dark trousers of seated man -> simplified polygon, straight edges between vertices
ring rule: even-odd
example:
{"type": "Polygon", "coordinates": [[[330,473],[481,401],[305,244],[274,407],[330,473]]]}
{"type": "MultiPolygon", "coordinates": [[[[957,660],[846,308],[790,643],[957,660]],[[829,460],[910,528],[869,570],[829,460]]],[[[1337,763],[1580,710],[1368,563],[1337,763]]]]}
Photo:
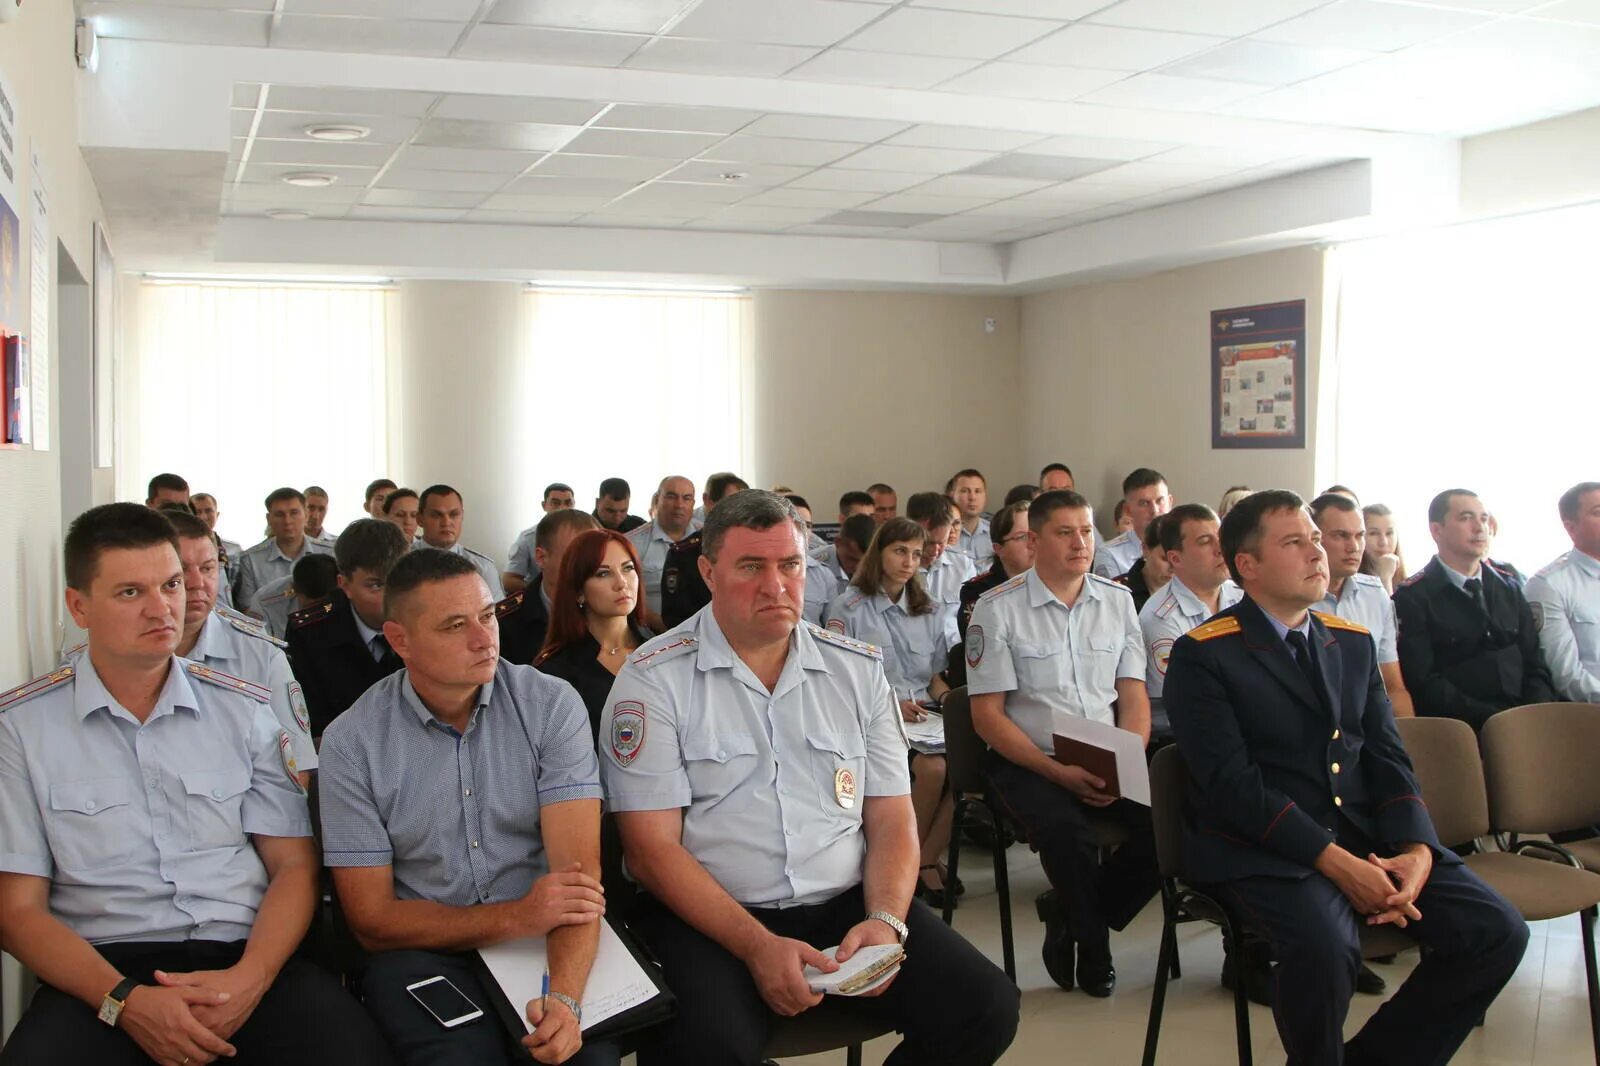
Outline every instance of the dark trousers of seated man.
{"type": "MultiPolygon", "coordinates": [[[[225,1061],[238,1066],[389,1066],[393,1060],[373,1022],[333,975],[306,961],[291,957],[245,1023],[227,1040],[237,1048],[237,1057],[225,1061]]],[[[57,1066],[82,1063],[97,1066],[148,1066],[152,1061],[122,1028],[110,1028],[97,1019],[96,1008],[43,983],[0,1055],[0,1066],[57,1066]]],[[[155,986],[154,970],[176,973],[224,969],[238,962],[245,943],[192,940],[178,943],[117,943],[96,946],[101,955],[124,975],[155,986]]]]}
{"type": "MultiPolygon", "coordinates": [[[[903,1034],[904,1040],[887,1057],[885,1066],[986,1066],[995,1062],[1012,1042],[1018,1023],[1020,995],[1015,983],[920,901],[913,903],[907,917],[906,960],[895,980],[877,997],[830,997],[798,1017],[825,1026],[829,1017],[853,1016],[872,1019],[903,1034]]],[[[712,940],[690,927],[653,897],[644,897],[635,925],[661,962],[677,1004],[677,1016],[663,1027],[655,1041],[640,1048],[640,1066],[750,1066],[763,1060],[770,1033],[780,1019],[764,1002],[746,965],[712,940]]],[[[837,945],[866,912],[859,885],[823,903],[779,909],[753,909],[749,912],[774,934],[799,940],[825,951],[837,945]]]]}
{"type": "MultiPolygon", "coordinates": [[[[501,1023],[471,961],[471,953],[446,953],[416,950],[397,950],[371,955],[360,982],[365,1005],[386,1036],[401,1066],[522,1066],[533,1061],[527,1048],[519,1043],[525,1032],[512,1036],[501,1023]],[[484,1017],[447,1030],[406,991],[408,985],[437,976],[445,977],[484,1013],[484,1017]]],[[[616,1044],[585,1041],[577,1054],[567,1060],[567,1066],[614,1066],[621,1061],[616,1044]]],[[[516,1004],[520,1014],[525,1005],[516,1004]]]]}
{"type": "MultiPolygon", "coordinates": [[[[1213,886],[1212,891],[1242,919],[1246,928],[1266,939],[1273,958],[1273,1012],[1289,1066],[1429,1066],[1446,1064],[1515,971],[1528,941],[1528,926],[1516,910],[1463,865],[1441,865],[1437,860],[1415,906],[1423,917],[1404,930],[1426,949],[1414,972],[1346,1045],[1343,1028],[1361,959],[1359,935],[1363,919],[1333,882],[1314,871],[1304,878],[1248,877],[1213,886]]],[[[1390,851],[1376,848],[1346,822],[1338,843],[1358,856],[1390,851]]]]}
{"type": "Polygon", "coordinates": [[[1022,827],[1064,909],[1070,935],[1076,943],[1098,948],[1108,945],[1109,930],[1124,928],[1161,888],[1149,808],[1123,799],[1103,808],[1090,807],[1068,790],[991,752],[988,761],[988,779],[1007,812],[1022,827]],[[1127,830],[1128,838],[1102,864],[1091,834],[1091,818],[1115,822],[1127,830]]]}

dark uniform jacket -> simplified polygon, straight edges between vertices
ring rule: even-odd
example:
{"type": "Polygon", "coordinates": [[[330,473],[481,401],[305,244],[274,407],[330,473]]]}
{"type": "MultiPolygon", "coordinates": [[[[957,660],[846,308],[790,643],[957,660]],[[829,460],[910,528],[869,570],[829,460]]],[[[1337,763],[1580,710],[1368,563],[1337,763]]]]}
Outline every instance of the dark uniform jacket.
{"type": "Polygon", "coordinates": [[[1145,577],[1145,559],[1141,556],[1128,571],[1113,578],[1114,581],[1127,587],[1133,595],[1135,613],[1140,611],[1153,594],[1145,577]]]}
{"type": "Polygon", "coordinates": [[[1511,578],[1488,561],[1479,570],[1486,607],[1480,607],[1468,593],[1455,586],[1436,557],[1394,590],[1400,666],[1418,714],[1461,718],[1480,730],[1487,717],[1508,707],[1557,700],[1548,670],[1541,656],[1537,632],[1529,606],[1511,578]]]}
{"type": "Polygon", "coordinates": [[[1460,861],[1439,846],[1409,760],[1401,744],[1377,664],[1375,644],[1368,629],[1331,615],[1312,612],[1309,642],[1321,668],[1325,692],[1320,698],[1265,614],[1247,597],[1181,638],[1173,646],[1163,694],[1176,740],[1191,774],[1182,849],[1186,877],[1198,882],[1221,882],[1250,876],[1305,877],[1325,847],[1354,830],[1381,850],[1421,842],[1434,849],[1436,864],[1460,861]]]}
{"type": "Polygon", "coordinates": [[[549,622],[549,615],[541,592],[542,576],[536,573],[530,577],[526,587],[498,602],[495,607],[500,631],[500,656],[510,663],[532,666],[543,645],[549,622]]]}
{"type": "Polygon", "coordinates": [[[683,623],[711,602],[711,594],[700,572],[698,563],[701,556],[701,532],[695,531],[671,546],[664,562],[661,581],[661,614],[667,628],[671,629],[683,623]]]}
{"type": "MultiPolygon", "coordinates": [[[[591,635],[568,645],[536,665],[543,672],[566,681],[576,690],[588,710],[592,729],[598,742],[599,724],[608,703],[608,699],[615,677],[599,660],[600,646],[591,635]]],[[[649,632],[634,626],[632,636],[637,646],[650,638],[649,632]]]]}
{"type": "Polygon", "coordinates": [[[404,666],[402,660],[391,650],[385,652],[381,660],[376,660],[356,627],[353,609],[347,596],[338,589],[332,595],[291,614],[286,635],[288,658],[297,681],[301,685],[310,717],[313,736],[318,738],[329,723],[357,700],[373,684],[404,666]]]}

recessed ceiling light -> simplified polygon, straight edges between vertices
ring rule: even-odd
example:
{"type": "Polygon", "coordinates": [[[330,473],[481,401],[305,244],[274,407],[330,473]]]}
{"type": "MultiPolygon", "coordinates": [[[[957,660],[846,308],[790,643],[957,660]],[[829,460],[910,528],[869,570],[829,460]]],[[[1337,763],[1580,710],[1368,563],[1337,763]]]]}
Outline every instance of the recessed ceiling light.
{"type": "Polygon", "coordinates": [[[722,172],[719,177],[725,182],[739,182],[749,177],[745,172],[722,172]]]}
{"type": "Polygon", "coordinates": [[[333,185],[337,179],[335,175],[321,172],[297,172],[284,175],[281,180],[288,184],[300,187],[313,188],[321,188],[333,185]]]}
{"type": "Polygon", "coordinates": [[[351,124],[318,124],[305,127],[304,131],[308,137],[324,141],[343,142],[360,140],[370,136],[372,131],[368,127],[351,124]]]}
{"type": "Polygon", "coordinates": [[[274,209],[264,212],[269,219],[284,221],[298,221],[310,219],[310,213],[302,210],[286,209],[274,209]]]}

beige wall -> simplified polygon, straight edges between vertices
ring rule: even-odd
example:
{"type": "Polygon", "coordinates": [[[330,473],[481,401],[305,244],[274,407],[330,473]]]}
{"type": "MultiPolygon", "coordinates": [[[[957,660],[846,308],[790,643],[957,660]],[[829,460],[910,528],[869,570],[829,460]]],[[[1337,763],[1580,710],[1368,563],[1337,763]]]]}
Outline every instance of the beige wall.
{"type": "Polygon", "coordinates": [[[1465,139],[1462,143],[1461,166],[1461,210],[1466,217],[1482,217],[1582,203],[1600,199],[1600,107],[1524,126],[1465,139]]]}
{"type": "MultiPolygon", "coordinates": [[[[58,2],[24,4],[14,21],[0,26],[0,65],[11,87],[17,109],[15,165],[19,196],[11,206],[21,220],[20,289],[21,322],[7,324],[29,333],[31,257],[31,186],[30,147],[39,154],[48,178],[48,203],[52,218],[52,244],[61,243],[86,279],[92,274],[92,224],[102,214],[98,197],[77,145],[75,70],[72,58],[73,4],[58,2]]],[[[7,624],[0,626],[0,690],[22,682],[53,664],[62,616],[60,485],[62,408],[91,403],[88,395],[62,394],[59,347],[53,344],[51,373],[54,417],[51,451],[0,450],[0,604],[5,604],[7,624]]],[[[102,473],[93,479],[97,492],[109,491],[109,479],[102,473]]],[[[53,253],[48,272],[53,284],[58,269],[53,253]]],[[[60,324],[55,322],[51,334],[61,337],[60,324]]]]}
{"type": "Polygon", "coordinates": [[[1013,483],[1026,479],[1018,461],[1018,302],[1014,297],[866,292],[762,291],[755,294],[755,340],[750,409],[752,429],[752,483],[768,487],[781,480],[809,497],[819,521],[834,519],[839,494],[880,480],[895,486],[903,503],[912,492],[941,488],[952,473],[969,465],[985,471],[995,503],[1013,483]],[[995,319],[995,333],[984,332],[985,318],[995,319]]]}
{"type": "Polygon", "coordinates": [[[1212,310],[1296,299],[1308,301],[1308,378],[1316,382],[1319,352],[1324,255],[1311,247],[1224,260],[1129,280],[1092,284],[1027,296],[1021,300],[1021,462],[1035,472],[1048,461],[1063,461],[1074,469],[1078,486],[1102,511],[1102,527],[1108,526],[1123,475],[1139,466],[1152,466],[1166,475],[1178,502],[1196,501],[1215,506],[1230,484],[1312,491],[1316,390],[1308,397],[1308,448],[1301,450],[1211,450],[1208,320],[1212,310]]]}

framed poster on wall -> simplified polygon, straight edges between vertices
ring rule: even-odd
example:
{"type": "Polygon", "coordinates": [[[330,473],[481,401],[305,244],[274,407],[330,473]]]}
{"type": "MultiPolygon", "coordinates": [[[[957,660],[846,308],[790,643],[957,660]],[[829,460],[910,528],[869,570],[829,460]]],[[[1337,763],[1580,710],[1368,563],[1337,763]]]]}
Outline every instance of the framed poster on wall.
{"type": "Polygon", "coordinates": [[[93,313],[92,317],[94,432],[94,465],[99,468],[107,468],[113,465],[115,428],[115,370],[117,318],[117,272],[104,231],[97,223],[94,228],[93,271],[93,313]]]}
{"type": "Polygon", "coordinates": [[[1212,392],[1212,447],[1217,449],[1306,447],[1306,302],[1301,300],[1213,311],[1210,317],[1210,349],[1212,392]]]}

